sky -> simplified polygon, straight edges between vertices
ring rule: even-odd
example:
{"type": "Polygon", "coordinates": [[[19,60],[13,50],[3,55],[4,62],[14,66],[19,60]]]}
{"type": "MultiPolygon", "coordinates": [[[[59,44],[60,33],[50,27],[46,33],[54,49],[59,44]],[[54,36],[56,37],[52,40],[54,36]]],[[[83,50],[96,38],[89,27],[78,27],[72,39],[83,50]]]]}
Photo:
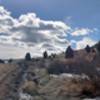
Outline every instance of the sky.
{"type": "Polygon", "coordinates": [[[59,53],[63,51],[65,51],[68,45],[71,45],[73,49],[82,49],[88,44],[91,46],[98,42],[100,39],[100,20],[99,22],[100,16],[100,0],[0,0],[0,50],[1,48],[0,54],[0,58],[6,59],[9,58],[22,58],[25,56],[26,52],[30,52],[33,57],[42,55],[43,51],[47,50],[49,54],[50,53],[59,53]]]}

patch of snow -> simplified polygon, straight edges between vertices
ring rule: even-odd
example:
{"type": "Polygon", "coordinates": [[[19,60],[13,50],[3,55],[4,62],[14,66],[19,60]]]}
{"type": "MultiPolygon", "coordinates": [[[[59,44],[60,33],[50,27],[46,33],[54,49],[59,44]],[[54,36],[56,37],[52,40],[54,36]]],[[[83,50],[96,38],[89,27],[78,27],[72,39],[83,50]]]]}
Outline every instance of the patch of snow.
{"type": "Polygon", "coordinates": [[[82,100],[100,100],[100,97],[96,97],[98,98],[90,99],[92,98],[86,98],[82,100]]]}
{"type": "Polygon", "coordinates": [[[81,74],[82,79],[88,79],[89,80],[90,79],[87,75],[83,73],[82,76],[81,74]]]}
{"type": "Polygon", "coordinates": [[[59,76],[54,74],[50,74],[50,77],[54,78],[58,78],[59,76]]]}
{"type": "Polygon", "coordinates": [[[50,76],[54,78],[70,78],[83,79],[89,79],[89,78],[86,74],[82,74],[80,75],[67,73],[63,73],[59,75],[57,75],[51,74],[50,76]]]}
{"type": "Polygon", "coordinates": [[[32,97],[29,95],[25,93],[20,93],[20,99],[18,100],[32,100],[32,97]]]}

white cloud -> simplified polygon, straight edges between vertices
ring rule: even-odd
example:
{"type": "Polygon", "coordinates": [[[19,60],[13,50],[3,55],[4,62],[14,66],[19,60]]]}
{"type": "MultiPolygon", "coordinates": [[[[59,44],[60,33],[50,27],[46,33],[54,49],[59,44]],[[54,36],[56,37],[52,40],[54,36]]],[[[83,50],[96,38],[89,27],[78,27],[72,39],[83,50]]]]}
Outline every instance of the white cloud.
{"type": "MultiPolygon", "coordinates": [[[[20,18],[14,18],[11,16],[11,12],[8,11],[1,6],[0,9],[0,48],[2,48],[2,50],[0,52],[1,58],[4,54],[6,55],[5,58],[10,57],[23,57],[24,53],[29,51],[30,52],[34,55],[41,55],[44,50],[46,50],[50,52],[48,53],[54,52],[58,53],[59,52],[64,51],[69,43],[69,41],[67,40],[67,36],[69,32],[72,36],[76,36],[85,35],[89,33],[92,33],[93,31],[87,28],[85,30],[85,28],[74,30],[71,34],[72,29],[70,26],[61,21],[43,20],[38,17],[37,16],[35,13],[30,13],[24,14],[20,16],[18,17],[20,18]],[[16,53],[17,51],[17,55],[16,53]]],[[[78,44],[77,43],[77,48],[84,47],[79,45],[83,44],[81,45],[85,44],[83,43],[86,40],[86,39],[81,42],[80,40],[78,44]]],[[[92,42],[90,41],[89,41],[90,43],[92,42]]]]}
{"type": "MultiPolygon", "coordinates": [[[[9,48],[9,46],[7,46],[8,45],[12,46],[12,48],[16,46],[18,48],[22,47],[24,49],[28,48],[29,51],[34,51],[32,52],[36,54],[38,51],[38,54],[44,51],[44,50],[48,50],[50,52],[60,52],[64,50],[65,48],[64,44],[65,45],[67,45],[68,42],[66,38],[67,37],[67,33],[71,28],[71,27],[67,25],[63,22],[59,21],[51,21],[43,20],[37,17],[35,13],[30,13],[22,15],[17,19],[13,18],[11,15],[11,13],[2,7],[0,7],[0,44],[1,44],[5,45],[9,48]]],[[[7,52],[9,52],[8,50],[7,52]]]]}
{"type": "MultiPolygon", "coordinates": [[[[78,41],[76,41],[76,49],[82,49],[86,47],[86,45],[93,46],[95,44],[96,44],[97,41],[94,40],[88,37],[84,37],[82,40],[78,41]]],[[[75,41],[74,42],[75,44],[75,41]]]]}
{"type": "Polygon", "coordinates": [[[82,29],[77,29],[72,32],[71,35],[74,36],[82,36],[87,35],[94,32],[94,30],[86,28],[80,28],[82,29]]]}

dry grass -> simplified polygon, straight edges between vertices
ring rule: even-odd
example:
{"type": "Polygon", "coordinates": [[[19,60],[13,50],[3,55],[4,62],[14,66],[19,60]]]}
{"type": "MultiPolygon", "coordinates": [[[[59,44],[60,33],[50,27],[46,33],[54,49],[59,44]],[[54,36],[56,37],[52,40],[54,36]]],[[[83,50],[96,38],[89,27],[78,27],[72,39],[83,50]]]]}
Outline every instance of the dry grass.
{"type": "Polygon", "coordinates": [[[23,92],[27,93],[33,96],[36,95],[38,95],[38,90],[37,92],[38,88],[37,85],[32,81],[29,81],[25,82],[22,88],[23,90],[23,92]]]}

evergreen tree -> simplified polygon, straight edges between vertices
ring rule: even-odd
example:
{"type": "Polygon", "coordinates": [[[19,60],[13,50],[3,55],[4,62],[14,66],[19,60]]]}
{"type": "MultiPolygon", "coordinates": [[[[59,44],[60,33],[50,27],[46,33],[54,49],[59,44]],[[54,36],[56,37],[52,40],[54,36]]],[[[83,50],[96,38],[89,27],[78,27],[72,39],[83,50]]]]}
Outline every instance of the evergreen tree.
{"type": "Polygon", "coordinates": [[[30,61],[31,60],[31,56],[30,53],[26,53],[25,60],[30,61]]]}
{"type": "Polygon", "coordinates": [[[73,58],[74,56],[74,52],[72,48],[70,47],[72,46],[68,46],[68,48],[66,50],[65,54],[65,58],[73,58]]]}
{"type": "Polygon", "coordinates": [[[88,44],[85,48],[86,52],[89,53],[91,52],[91,48],[88,44]]]}
{"type": "Polygon", "coordinates": [[[48,54],[46,50],[43,54],[44,59],[48,58],[48,54]]]}
{"type": "Polygon", "coordinates": [[[100,53],[100,40],[97,46],[97,49],[100,53]]]}

